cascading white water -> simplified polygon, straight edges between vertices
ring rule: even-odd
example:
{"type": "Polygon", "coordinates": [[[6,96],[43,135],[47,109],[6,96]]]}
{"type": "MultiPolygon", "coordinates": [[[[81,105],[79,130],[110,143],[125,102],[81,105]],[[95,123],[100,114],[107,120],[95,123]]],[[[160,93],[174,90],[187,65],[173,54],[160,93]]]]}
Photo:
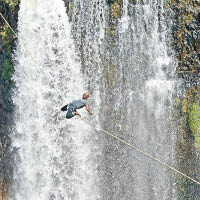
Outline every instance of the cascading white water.
{"type": "MultiPolygon", "coordinates": [[[[63,1],[59,0],[22,0],[20,5],[18,29],[19,38],[24,41],[26,47],[42,69],[48,74],[48,78],[52,81],[68,102],[63,102],[53,88],[51,88],[47,80],[24,49],[19,44],[16,51],[16,59],[14,79],[16,83],[16,90],[13,99],[16,108],[14,133],[12,139],[13,143],[13,147],[18,148],[15,161],[16,165],[14,172],[13,193],[9,199],[24,200],[43,200],[48,199],[85,200],[93,200],[97,199],[98,193],[95,183],[95,168],[92,151],[94,148],[90,142],[91,128],[82,121],[76,117],[70,120],[65,120],[65,113],[60,113],[60,107],[63,105],[81,97],[87,86],[80,72],[80,65],[75,54],[75,50],[71,36],[71,29],[66,12],[63,1]]],[[[80,112],[84,116],[85,112],[80,112]]]]}
{"type": "MultiPolygon", "coordinates": [[[[164,1],[139,1],[135,5],[129,5],[130,16],[128,19],[126,29],[121,25],[119,29],[120,34],[119,38],[121,50],[120,57],[122,57],[121,65],[125,72],[128,71],[125,75],[127,92],[126,93],[129,98],[127,107],[131,119],[127,118],[128,134],[132,143],[167,163],[175,166],[175,153],[176,131],[175,124],[172,113],[173,109],[173,96],[175,85],[174,74],[175,64],[172,57],[167,54],[170,50],[167,44],[167,30],[166,22],[162,15],[165,12],[164,7],[164,1]]],[[[133,183],[134,197],[139,200],[146,199],[176,199],[175,178],[172,174],[163,167],[149,161],[143,157],[137,155],[137,159],[133,157],[132,162],[134,174],[133,183]]]]}
{"type": "MultiPolygon", "coordinates": [[[[74,9],[75,10],[72,17],[75,31],[73,33],[77,43],[83,56],[83,67],[87,75],[92,71],[96,80],[91,79],[90,80],[92,85],[98,79],[100,84],[100,92],[101,105],[100,122],[103,127],[128,142],[144,150],[163,161],[172,165],[176,165],[175,160],[176,125],[173,119],[173,96],[176,83],[174,79],[174,73],[175,67],[174,58],[168,54],[171,50],[167,43],[168,39],[166,21],[164,16],[165,11],[164,6],[166,1],[154,0],[139,0],[135,1],[123,0],[120,8],[122,16],[114,17],[111,21],[109,14],[119,9],[119,4],[114,1],[108,1],[104,2],[96,0],[94,1],[84,1],[84,5],[74,9]],[[99,34],[97,32],[105,32],[104,38],[98,43],[99,34]],[[98,23],[100,29],[95,29],[98,23]],[[102,73],[99,73],[98,66],[102,73]],[[98,9],[100,5],[103,9],[98,9]],[[97,59],[98,52],[100,55],[97,59]],[[93,11],[95,7],[96,12],[93,11]]],[[[165,168],[138,154],[110,138],[102,136],[99,140],[102,146],[102,154],[98,159],[99,163],[97,163],[102,182],[99,184],[100,190],[100,199],[104,200],[119,199],[155,200],[166,199],[164,200],[177,199],[175,177],[165,168]]],[[[82,5],[83,1],[76,0],[76,5],[82,5]]]]}

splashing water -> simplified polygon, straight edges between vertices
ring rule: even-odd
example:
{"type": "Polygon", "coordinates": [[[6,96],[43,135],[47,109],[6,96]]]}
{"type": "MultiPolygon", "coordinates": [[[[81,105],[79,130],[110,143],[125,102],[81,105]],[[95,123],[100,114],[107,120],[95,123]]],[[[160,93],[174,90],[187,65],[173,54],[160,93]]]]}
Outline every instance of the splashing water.
{"type": "MultiPolygon", "coordinates": [[[[65,9],[64,4],[61,0],[56,1],[52,0],[22,0],[20,6],[18,30],[19,30],[19,38],[24,41],[25,45],[35,59],[40,67],[46,72],[55,85],[62,93],[68,102],[62,102],[58,95],[50,86],[43,74],[40,73],[39,69],[30,57],[22,47],[18,45],[16,52],[15,80],[17,88],[13,97],[14,102],[16,106],[15,124],[13,140],[13,146],[18,149],[16,157],[16,167],[14,171],[13,199],[20,200],[27,199],[32,200],[39,199],[43,200],[48,199],[88,199],[95,200],[98,194],[94,184],[95,176],[95,172],[91,150],[92,148],[89,140],[90,128],[77,118],[70,120],[65,120],[65,114],[60,112],[60,107],[63,105],[81,97],[86,87],[80,71],[80,65],[77,60],[75,53],[74,45],[70,35],[71,29],[65,9]]],[[[82,111],[83,117],[85,112],[82,111]]]]}
{"type": "MultiPolygon", "coordinates": [[[[161,160],[174,166],[176,165],[175,160],[176,125],[173,119],[173,95],[175,91],[176,83],[174,76],[175,64],[173,56],[167,55],[171,50],[167,44],[168,36],[166,20],[163,14],[164,10],[165,1],[149,0],[133,1],[123,0],[121,7],[121,15],[117,18],[109,19],[110,13],[115,11],[113,7],[118,5],[110,0],[108,4],[98,1],[84,1],[76,0],[76,5],[81,5],[78,12],[73,13],[73,33],[76,43],[87,63],[83,62],[84,69],[86,76],[92,70],[92,74],[95,80],[90,79],[90,84],[93,85],[97,79],[100,83],[99,87],[101,92],[99,97],[101,101],[100,108],[100,123],[104,129],[108,130],[128,142],[150,153],[161,160]],[[105,34],[103,39],[99,43],[98,38],[103,31],[105,34]],[[99,25],[99,33],[93,29],[99,25]],[[92,12],[95,7],[97,12],[92,12]],[[98,58],[95,55],[100,54],[98,58]],[[98,9],[101,6],[102,10],[98,9]],[[88,69],[88,62],[90,66],[88,69]]],[[[135,199],[140,200],[153,199],[157,200],[162,199],[177,199],[175,184],[175,177],[169,171],[140,155],[130,150],[119,143],[107,137],[101,137],[99,140],[102,146],[101,155],[99,158],[99,175],[102,181],[99,185],[100,191],[100,199],[120,199],[135,199]]]]}

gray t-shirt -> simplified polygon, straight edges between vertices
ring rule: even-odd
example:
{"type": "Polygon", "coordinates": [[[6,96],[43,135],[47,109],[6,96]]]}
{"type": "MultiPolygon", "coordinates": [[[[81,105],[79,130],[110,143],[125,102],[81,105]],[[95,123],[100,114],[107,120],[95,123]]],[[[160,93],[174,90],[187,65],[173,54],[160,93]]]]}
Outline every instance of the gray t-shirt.
{"type": "Polygon", "coordinates": [[[81,99],[79,100],[73,101],[71,105],[76,109],[78,109],[82,108],[87,105],[88,105],[87,100],[85,99],[81,99]]]}

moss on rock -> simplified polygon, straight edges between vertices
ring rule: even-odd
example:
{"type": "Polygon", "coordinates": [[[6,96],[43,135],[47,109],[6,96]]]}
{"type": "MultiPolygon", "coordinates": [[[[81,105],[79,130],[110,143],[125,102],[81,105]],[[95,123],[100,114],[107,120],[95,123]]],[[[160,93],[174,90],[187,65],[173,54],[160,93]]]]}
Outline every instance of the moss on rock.
{"type": "Polygon", "coordinates": [[[187,105],[188,107],[187,100],[185,97],[182,101],[182,111],[183,113],[187,113],[187,108],[188,110],[187,105]]]}
{"type": "Polygon", "coordinates": [[[74,8],[74,2],[70,2],[69,7],[69,12],[68,13],[69,17],[72,17],[74,8]]]}
{"type": "Polygon", "coordinates": [[[19,5],[20,0],[2,0],[6,3],[7,3],[9,7],[13,10],[19,5]]]}
{"type": "Polygon", "coordinates": [[[4,44],[7,45],[11,44],[14,39],[14,35],[10,28],[9,28],[7,24],[6,23],[3,27],[2,31],[0,32],[1,38],[4,44]]]}
{"type": "Polygon", "coordinates": [[[185,96],[181,101],[181,110],[183,114],[187,120],[187,124],[189,125],[189,130],[191,131],[194,138],[194,144],[195,148],[200,149],[200,108],[199,104],[200,102],[199,98],[200,94],[200,87],[191,87],[187,89],[184,96],[185,96]]]}
{"type": "MultiPolygon", "coordinates": [[[[14,41],[15,39],[14,34],[7,24],[4,21],[0,29],[0,39],[3,45],[2,49],[0,51],[3,56],[1,68],[2,68],[1,73],[2,71],[1,77],[4,79],[7,86],[7,88],[11,88],[13,86],[12,75],[14,73],[14,69],[12,59],[12,53],[15,45],[14,41]]],[[[2,12],[4,16],[14,29],[16,26],[16,22],[15,20],[17,17],[19,6],[20,0],[5,0],[1,1],[3,2],[1,9],[5,10],[2,12]]]]}
{"type": "Polygon", "coordinates": [[[3,66],[2,72],[2,76],[6,83],[9,87],[9,88],[13,86],[12,76],[14,72],[14,68],[13,63],[11,57],[13,46],[14,35],[10,28],[9,28],[7,24],[6,23],[3,27],[1,32],[0,33],[1,39],[3,43],[5,46],[6,52],[6,56],[3,62],[2,68],[3,66]]]}
{"type": "Polygon", "coordinates": [[[12,76],[14,72],[14,68],[13,63],[11,59],[5,59],[3,65],[3,71],[2,75],[6,82],[9,86],[12,86],[13,84],[12,76]]]}
{"type": "Polygon", "coordinates": [[[200,2],[196,0],[182,0],[178,1],[172,0],[174,1],[167,0],[166,2],[167,6],[165,7],[172,8],[174,11],[176,23],[175,21],[174,25],[173,32],[175,40],[174,46],[177,53],[177,59],[179,64],[178,67],[177,71],[180,77],[185,77],[186,75],[192,77],[193,80],[195,75],[197,78],[200,71],[200,62],[199,57],[200,53],[199,48],[199,44],[198,40],[199,40],[198,34],[199,30],[199,22],[200,2]]]}
{"type": "Polygon", "coordinates": [[[121,17],[122,16],[122,12],[121,8],[120,3],[116,2],[113,4],[112,3],[111,10],[111,16],[113,19],[117,19],[121,17]]]}
{"type": "Polygon", "coordinates": [[[194,103],[190,108],[189,113],[189,125],[190,129],[194,135],[195,139],[195,147],[199,149],[200,149],[200,107],[198,102],[194,103]]]}

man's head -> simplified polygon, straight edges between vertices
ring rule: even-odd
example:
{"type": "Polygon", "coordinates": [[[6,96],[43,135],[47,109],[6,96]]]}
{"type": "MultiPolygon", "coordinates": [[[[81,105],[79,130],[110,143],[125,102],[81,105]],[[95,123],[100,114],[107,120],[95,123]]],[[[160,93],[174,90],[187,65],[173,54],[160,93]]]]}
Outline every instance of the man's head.
{"type": "Polygon", "coordinates": [[[86,91],[83,95],[83,99],[87,99],[89,97],[89,93],[87,92],[86,91]]]}

